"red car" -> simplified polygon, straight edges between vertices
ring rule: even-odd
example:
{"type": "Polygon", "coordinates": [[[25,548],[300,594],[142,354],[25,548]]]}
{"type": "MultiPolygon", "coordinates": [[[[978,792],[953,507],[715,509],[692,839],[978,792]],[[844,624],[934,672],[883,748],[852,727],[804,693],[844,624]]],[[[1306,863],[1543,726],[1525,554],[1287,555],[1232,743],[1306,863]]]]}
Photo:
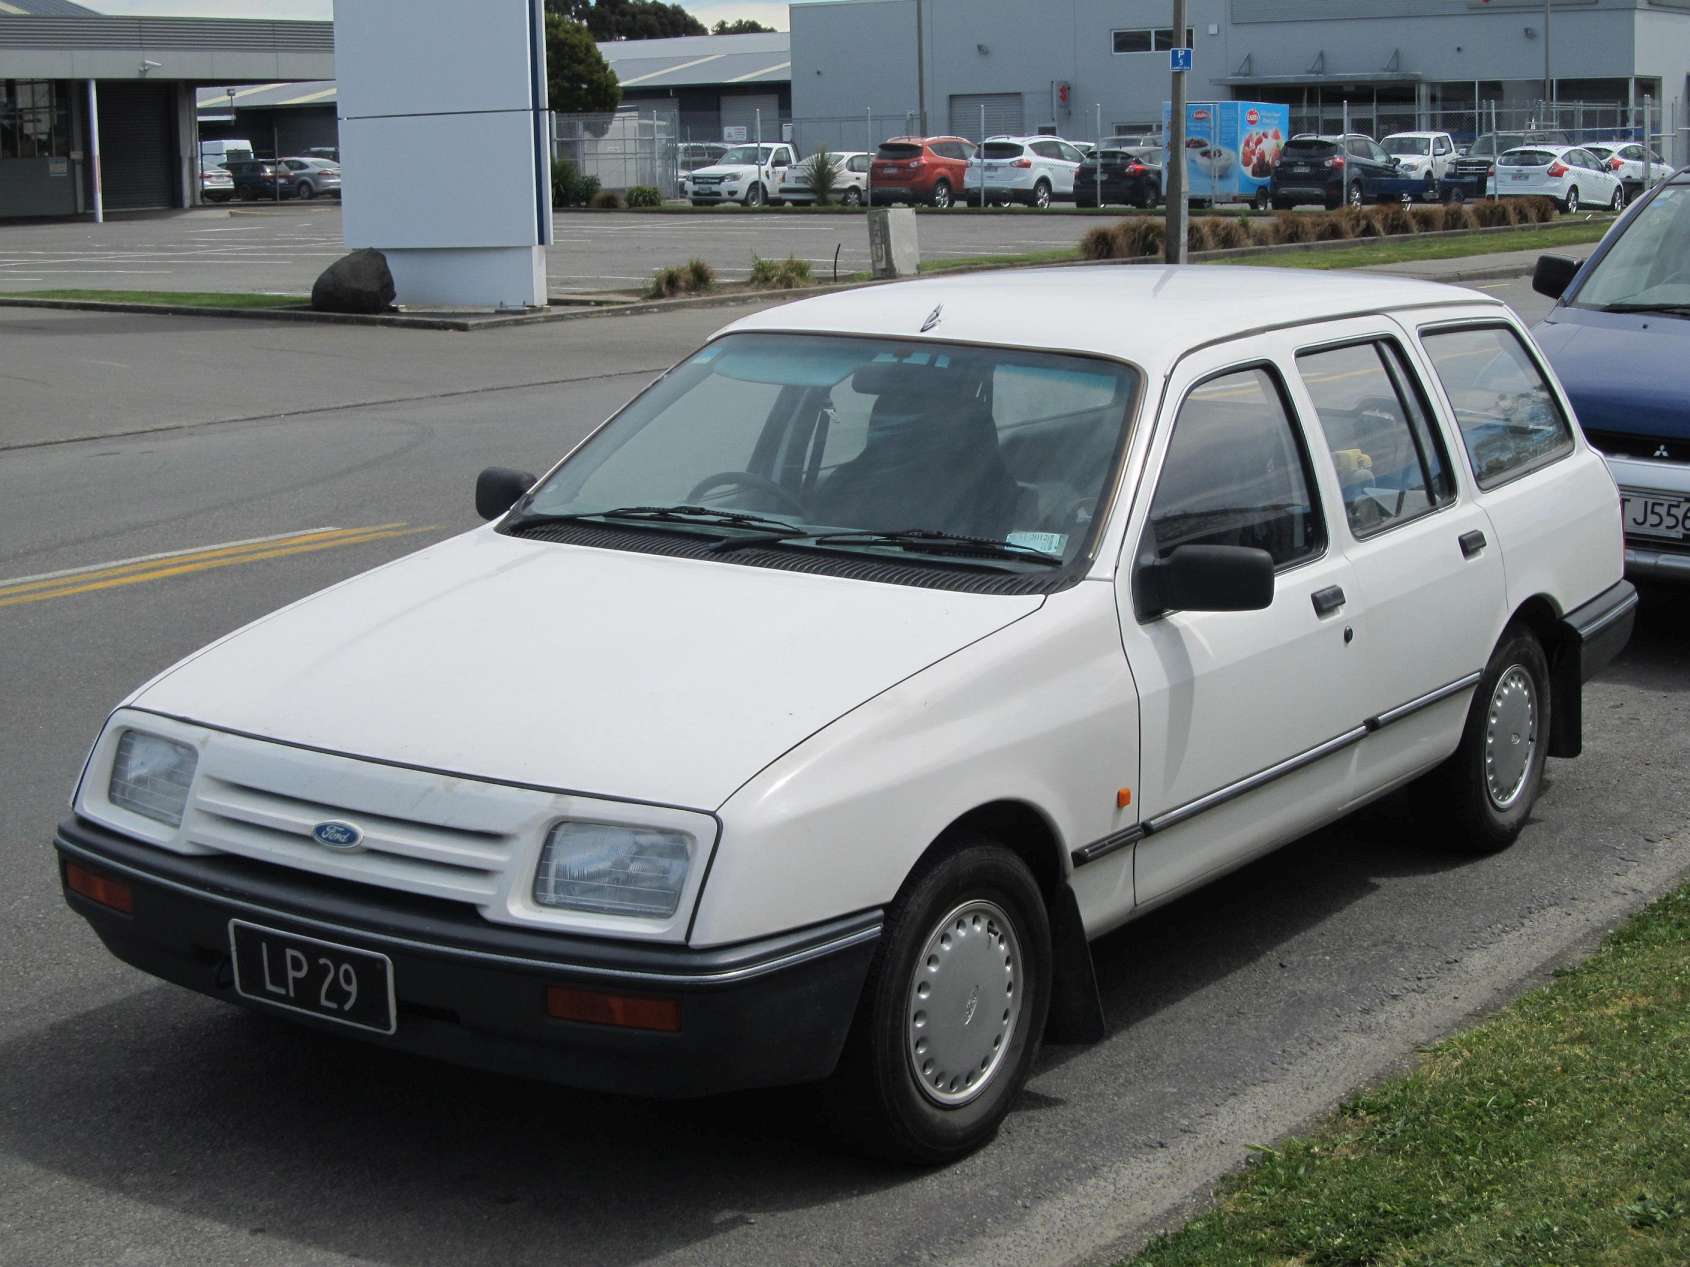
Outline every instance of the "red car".
{"type": "Polygon", "coordinates": [[[954,136],[931,137],[895,137],[882,143],[870,169],[869,192],[871,205],[884,205],[897,202],[926,203],[938,208],[949,208],[964,189],[964,173],[976,147],[973,142],[954,136]]]}

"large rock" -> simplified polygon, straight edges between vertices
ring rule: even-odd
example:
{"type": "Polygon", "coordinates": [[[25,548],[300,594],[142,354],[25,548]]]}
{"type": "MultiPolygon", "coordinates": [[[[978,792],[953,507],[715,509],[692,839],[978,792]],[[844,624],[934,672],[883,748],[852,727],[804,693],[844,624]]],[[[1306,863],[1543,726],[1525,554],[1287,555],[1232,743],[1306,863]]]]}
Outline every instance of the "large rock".
{"type": "Polygon", "coordinates": [[[314,285],[311,298],[312,307],[318,311],[364,314],[379,314],[390,310],[396,296],[396,287],[384,253],[364,247],[338,260],[322,273],[314,285]]]}

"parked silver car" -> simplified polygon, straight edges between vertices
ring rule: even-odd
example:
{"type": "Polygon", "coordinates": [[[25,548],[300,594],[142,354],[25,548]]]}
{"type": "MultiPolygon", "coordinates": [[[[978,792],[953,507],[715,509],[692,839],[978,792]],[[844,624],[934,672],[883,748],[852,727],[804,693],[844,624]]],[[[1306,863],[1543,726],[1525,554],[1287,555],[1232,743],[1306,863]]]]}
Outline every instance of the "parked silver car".
{"type": "Polygon", "coordinates": [[[296,157],[280,160],[294,175],[295,183],[294,188],[295,196],[301,199],[308,200],[320,195],[332,195],[338,198],[341,193],[341,170],[338,163],[326,159],[309,157],[296,157]]]}

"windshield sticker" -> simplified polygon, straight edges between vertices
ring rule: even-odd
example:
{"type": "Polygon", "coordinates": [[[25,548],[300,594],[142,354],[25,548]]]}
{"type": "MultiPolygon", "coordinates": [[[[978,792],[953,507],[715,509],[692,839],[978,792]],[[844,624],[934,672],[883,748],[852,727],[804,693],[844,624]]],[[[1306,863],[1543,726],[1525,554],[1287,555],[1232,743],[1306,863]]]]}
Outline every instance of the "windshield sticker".
{"type": "Polygon", "coordinates": [[[1068,534],[1030,531],[1010,532],[1005,539],[1011,544],[1038,550],[1052,554],[1062,554],[1069,539],[1068,534]]]}

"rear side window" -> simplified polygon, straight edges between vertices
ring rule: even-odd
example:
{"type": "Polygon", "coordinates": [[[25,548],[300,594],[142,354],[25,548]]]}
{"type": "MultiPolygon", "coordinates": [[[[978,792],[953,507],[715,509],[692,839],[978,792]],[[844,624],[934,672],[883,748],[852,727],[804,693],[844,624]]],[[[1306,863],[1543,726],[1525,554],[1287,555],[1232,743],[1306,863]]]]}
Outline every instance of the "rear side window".
{"type": "Polygon", "coordinates": [[[1189,544],[1244,546],[1266,549],[1280,569],[1320,554],[1325,544],[1324,528],[1314,500],[1307,456],[1276,377],[1264,367],[1226,373],[1196,386],[1181,405],[1150,511],[1145,553],[1165,560],[1176,547],[1189,544]]]}
{"type": "Polygon", "coordinates": [[[1571,430],[1543,374],[1514,330],[1500,325],[1424,331],[1421,339],[1453,407],[1470,463],[1481,488],[1491,488],[1558,458],[1573,448],[1571,430]]]}
{"type": "Polygon", "coordinates": [[[1453,499],[1453,485],[1443,452],[1429,424],[1424,403],[1397,348],[1386,341],[1377,341],[1299,354],[1297,366],[1318,414],[1339,483],[1352,536],[1362,539],[1428,512],[1453,499]]]}

